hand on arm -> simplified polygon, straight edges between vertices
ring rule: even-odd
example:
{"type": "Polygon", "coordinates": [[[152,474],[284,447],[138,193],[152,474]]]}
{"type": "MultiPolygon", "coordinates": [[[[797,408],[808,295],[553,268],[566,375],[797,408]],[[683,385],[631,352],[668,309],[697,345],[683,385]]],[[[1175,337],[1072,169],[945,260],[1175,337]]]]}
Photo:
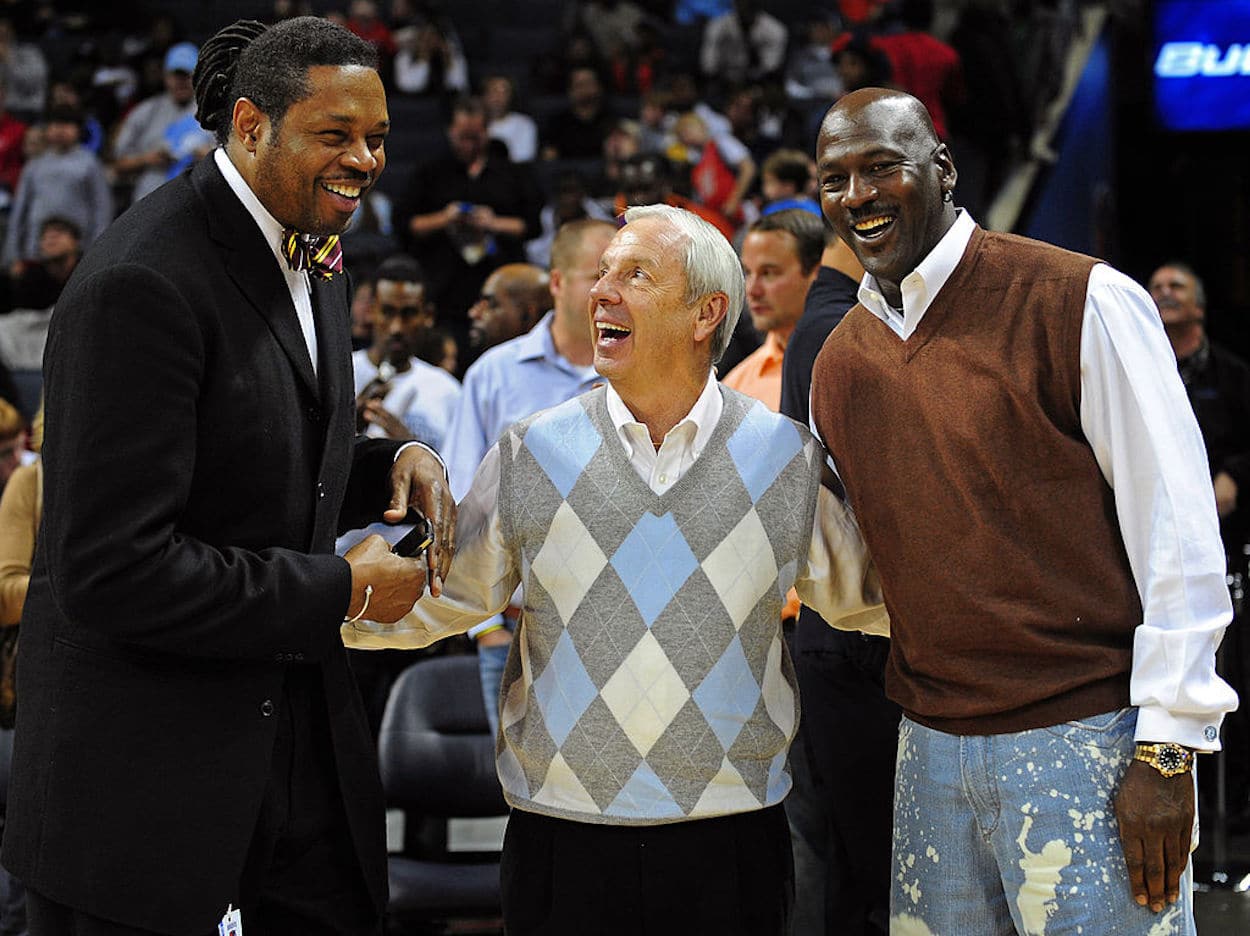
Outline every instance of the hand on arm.
{"type": "Polygon", "coordinates": [[[415,508],[430,521],[433,542],[427,553],[429,583],[433,594],[440,594],[454,554],[457,509],[448,484],[444,465],[433,452],[421,445],[411,445],[400,452],[390,473],[391,500],[382,517],[387,523],[401,523],[407,517],[410,509],[415,508]]]}

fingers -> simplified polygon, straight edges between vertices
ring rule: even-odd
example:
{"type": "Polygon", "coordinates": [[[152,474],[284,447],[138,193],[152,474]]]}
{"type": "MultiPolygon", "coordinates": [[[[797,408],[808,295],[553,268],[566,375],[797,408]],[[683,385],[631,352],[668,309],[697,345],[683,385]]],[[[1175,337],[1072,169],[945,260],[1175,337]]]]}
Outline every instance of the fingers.
{"type": "Polygon", "coordinates": [[[1140,837],[1134,836],[1130,838],[1125,834],[1125,830],[1121,822],[1121,839],[1128,875],[1128,882],[1135,901],[1139,906],[1147,906],[1149,899],[1145,870],[1144,844],[1140,837]]]}
{"type": "Polygon", "coordinates": [[[1189,858],[1189,848],[1191,833],[1178,836],[1169,836],[1164,839],[1164,898],[1168,904],[1177,902],[1180,895],[1180,879],[1188,864],[1189,858]]]}
{"type": "Polygon", "coordinates": [[[1156,834],[1148,836],[1143,842],[1144,879],[1148,904],[1153,912],[1159,912],[1165,907],[1165,873],[1164,838],[1156,834]]]}

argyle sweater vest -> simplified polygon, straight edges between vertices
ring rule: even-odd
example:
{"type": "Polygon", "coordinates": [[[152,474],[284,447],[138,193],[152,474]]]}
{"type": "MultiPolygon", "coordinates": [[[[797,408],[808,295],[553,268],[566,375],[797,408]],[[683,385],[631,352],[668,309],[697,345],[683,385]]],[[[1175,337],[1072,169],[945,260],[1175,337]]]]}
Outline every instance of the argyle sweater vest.
{"type": "Polygon", "coordinates": [[[740,394],[723,388],[724,412],[704,450],[682,478],[663,495],[656,495],[632,467],[607,411],[603,387],[515,424],[501,439],[500,516],[509,552],[519,557],[526,602],[505,673],[497,767],[506,798],[515,807],[560,818],[616,825],[656,824],[750,811],[778,803],[791,788],[786,757],[800,714],[795,677],[778,622],[786,593],[807,561],[819,479],[817,445],[804,428],[740,394]]]}
{"type": "Polygon", "coordinates": [[[1143,615],[1120,531],[1113,494],[1082,431],[1080,349],[1088,279],[1095,260],[1034,241],[977,228],[956,268],[906,342],[861,305],[853,308],[823,346],[813,370],[812,415],[838,469],[879,573],[891,622],[891,650],[886,672],[886,690],[911,718],[952,734],[998,734],[1053,725],[1128,705],[1134,631],[1143,615]]]}

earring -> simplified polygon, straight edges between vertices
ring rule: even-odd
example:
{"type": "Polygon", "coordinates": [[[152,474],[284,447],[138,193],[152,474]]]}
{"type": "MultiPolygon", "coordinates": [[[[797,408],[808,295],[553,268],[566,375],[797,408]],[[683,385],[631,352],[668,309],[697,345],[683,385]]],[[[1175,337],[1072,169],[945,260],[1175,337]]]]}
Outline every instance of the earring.
{"type": "Polygon", "coordinates": [[[942,199],[944,203],[951,203],[953,200],[953,192],[950,190],[945,190],[943,193],[942,199]]]}

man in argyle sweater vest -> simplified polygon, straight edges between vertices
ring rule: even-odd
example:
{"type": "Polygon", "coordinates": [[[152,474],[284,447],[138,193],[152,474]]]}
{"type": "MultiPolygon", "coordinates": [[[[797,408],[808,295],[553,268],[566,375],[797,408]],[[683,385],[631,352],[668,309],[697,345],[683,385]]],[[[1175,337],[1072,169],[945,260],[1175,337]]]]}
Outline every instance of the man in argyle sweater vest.
{"type": "Polygon", "coordinates": [[[716,383],[712,370],[742,304],[742,273],[733,249],[715,229],[679,208],[632,209],[605,253],[593,291],[597,368],[610,384],[515,424],[487,454],[460,509],[460,551],[440,598],[427,597],[399,624],[346,627],[343,638],[355,646],[418,646],[467,628],[505,605],[518,581],[524,585],[525,607],[503,682],[497,767],[512,812],[502,863],[504,914],[509,933],[786,932],[792,895],[789,834],[780,803],[791,786],[786,760],[799,715],[793,669],[780,632],[780,609],[791,584],[831,619],[853,617],[854,627],[885,627],[876,582],[852,518],[819,483],[823,451],[803,427],[716,383]]]}

